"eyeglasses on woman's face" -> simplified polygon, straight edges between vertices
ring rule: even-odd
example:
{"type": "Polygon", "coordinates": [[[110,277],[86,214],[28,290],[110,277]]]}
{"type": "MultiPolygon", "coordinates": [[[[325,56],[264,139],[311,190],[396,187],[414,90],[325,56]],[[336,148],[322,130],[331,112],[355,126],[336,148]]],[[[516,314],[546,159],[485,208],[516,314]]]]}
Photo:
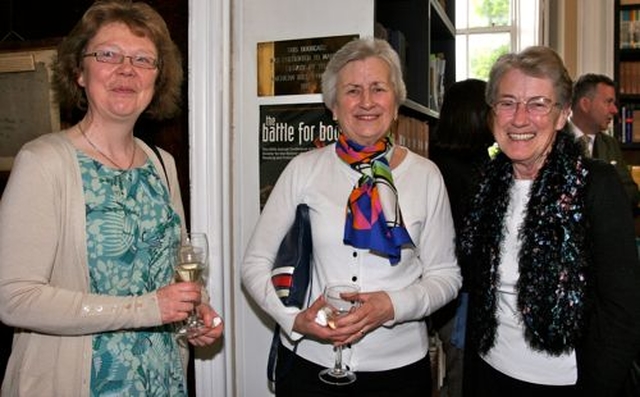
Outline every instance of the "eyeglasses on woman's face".
{"type": "Polygon", "coordinates": [[[83,54],[84,57],[95,57],[96,61],[109,64],[122,64],[127,57],[129,59],[132,66],[145,69],[156,69],[158,65],[158,61],[153,57],[145,55],[125,55],[119,52],[107,50],[101,50],[83,54]]]}
{"type": "Polygon", "coordinates": [[[523,104],[527,113],[533,116],[545,116],[549,114],[554,107],[558,107],[560,104],[546,97],[539,96],[521,100],[517,100],[514,98],[504,98],[493,103],[492,107],[496,115],[502,117],[513,117],[517,112],[520,104],[523,104]]]}

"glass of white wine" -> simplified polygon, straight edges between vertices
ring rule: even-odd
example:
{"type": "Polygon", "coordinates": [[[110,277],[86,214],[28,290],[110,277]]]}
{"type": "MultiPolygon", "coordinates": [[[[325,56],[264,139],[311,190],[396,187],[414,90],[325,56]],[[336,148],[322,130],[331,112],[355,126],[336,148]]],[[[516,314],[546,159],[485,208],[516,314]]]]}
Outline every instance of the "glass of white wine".
{"type": "MultiPolygon", "coordinates": [[[[335,322],[338,317],[346,315],[360,303],[350,298],[350,296],[359,292],[359,288],[357,286],[345,284],[330,284],[325,287],[324,294],[324,298],[327,305],[324,310],[327,314],[327,323],[329,327],[335,328],[335,322]]],[[[343,367],[342,360],[342,345],[335,347],[335,358],[333,367],[324,369],[319,373],[319,377],[323,382],[334,385],[346,385],[352,383],[356,380],[356,374],[347,368],[343,367]]]]}
{"type": "MultiPolygon", "coordinates": [[[[198,232],[194,232],[185,234],[177,251],[177,261],[174,269],[177,281],[182,282],[202,282],[203,277],[207,268],[208,256],[208,241],[206,233],[198,232]]],[[[178,335],[190,335],[205,325],[198,316],[195,308],[186,320],[177,330],[178,335]]]]}

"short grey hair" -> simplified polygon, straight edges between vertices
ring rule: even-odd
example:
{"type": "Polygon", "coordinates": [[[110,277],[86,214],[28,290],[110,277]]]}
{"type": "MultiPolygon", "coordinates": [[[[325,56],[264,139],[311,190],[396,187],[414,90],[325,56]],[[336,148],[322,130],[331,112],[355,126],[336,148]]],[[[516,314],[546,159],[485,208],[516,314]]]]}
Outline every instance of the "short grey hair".
{"type": "Polygon", "coordinates": [[[368,37],[364,38],[355,39],[347,43],[336,52],[328,63],[322,77],[322,86],[323,100],[327,108],[332,109],[336,103],[336,95],[338,80],[338,75],[344,66],[353,61],[363,60],[372,57],[376,57],[386,62],[389,66],[391,82],[395,95],[398,108],[406,99],[406,88],[402,74],[402,69],[399,57],[397,53],[386,40],[368,37]]]}
{"type": "Polygon", "coordinates": [[[573,91],[572,80],[561,58],[554,50],[549,47],[543,46],[531,46],[518,53],[510,53],[500,56],[493,66],[490,72],[485,98],[488,104],[491,105],[495,103],[499,85],[501,80],[508,71],[515,69],[519,70],[528,76],[548,79],[552,82],[558,102],[561,106],[566,107],[570,105],[573,91]]]}

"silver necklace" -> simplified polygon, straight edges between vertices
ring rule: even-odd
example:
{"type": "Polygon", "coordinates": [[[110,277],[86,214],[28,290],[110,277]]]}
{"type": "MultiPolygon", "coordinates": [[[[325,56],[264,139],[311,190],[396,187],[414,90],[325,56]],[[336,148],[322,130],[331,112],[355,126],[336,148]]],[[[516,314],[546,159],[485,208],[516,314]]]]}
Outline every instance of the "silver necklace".
{"type": "Polygon", "coordinates": [[[89,138],[85,132],[82,128],[81,123],[77,124],[79,130],[84,138],[87,142],[95,151],[106,159],[111,163],[121,170],[128,170],[132,168],[135,158],[137,147],[134,140],[134,147],[131,159],[127,168],[121,166],[115,161],[96,146],[89,138]]]}

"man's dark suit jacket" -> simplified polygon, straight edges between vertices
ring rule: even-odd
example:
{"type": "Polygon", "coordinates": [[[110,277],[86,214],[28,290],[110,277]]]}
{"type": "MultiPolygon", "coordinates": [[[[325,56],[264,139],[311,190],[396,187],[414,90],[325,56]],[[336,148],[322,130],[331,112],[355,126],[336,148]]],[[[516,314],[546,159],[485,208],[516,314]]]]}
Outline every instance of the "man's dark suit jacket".
{"type": "Polygon", "coordinates": [[[587,163],[590,172],[589,185],[587,192],[586,212],[589,225],[589,247],[592,260],[591,264],[588,297],[587,321],[584,341],[576,350],[578,362],[579,382],[585,391],[591,391],[593,396],[617,396],[624,379],[631,371],[630,364],[640,351],[640,276],[640,266],[635,240],[635,234],[632,216],[627,217],[619,212],[627,198],[614,177],[616,173],[609,167],[599,161],[591,161],[587,163]]]}
{"type": "Polygon", "coordinates": [[[632,178],[626,162],[624,159],[619,143],[616,138],[604,133],[600,132],[596,134],[596,138],[594,142],[593,157],[604,161],[614,165],[623,184],[628,196],[631,201],[632,208],[636,208],[640,200],[640,192],[638,191],[638,187],[632,178]]]}

